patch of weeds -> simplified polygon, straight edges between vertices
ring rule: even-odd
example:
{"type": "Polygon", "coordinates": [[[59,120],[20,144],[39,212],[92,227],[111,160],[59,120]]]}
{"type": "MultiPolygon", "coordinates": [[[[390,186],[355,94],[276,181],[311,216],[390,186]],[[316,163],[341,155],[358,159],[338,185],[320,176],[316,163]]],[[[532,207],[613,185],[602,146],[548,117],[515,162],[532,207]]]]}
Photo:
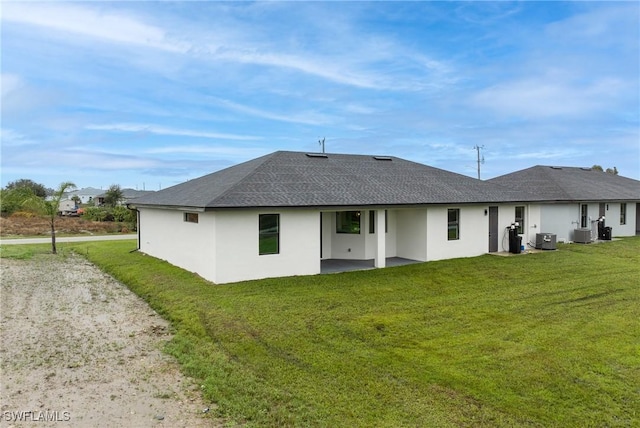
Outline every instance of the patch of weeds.
{"type": "Polygon", "coordinates": [[[166,393],[158,393],[154,394],[154,398],[164,399],[168,399],[172,398],[173,395],[170,393],[164,392],[166,393]]]}

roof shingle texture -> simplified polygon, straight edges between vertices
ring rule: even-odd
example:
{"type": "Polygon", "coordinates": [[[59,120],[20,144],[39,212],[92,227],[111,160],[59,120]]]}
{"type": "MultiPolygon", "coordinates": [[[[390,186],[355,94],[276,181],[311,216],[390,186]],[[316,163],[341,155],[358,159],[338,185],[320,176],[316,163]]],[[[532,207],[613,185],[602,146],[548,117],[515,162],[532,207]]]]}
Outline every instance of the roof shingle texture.
{"type": "Polygon", "coordinates": [[[613,201],[640,200],[640,181],[587,168],[542,166],[538,165],[533,167],[491,179],[487,182],[498,184],[519,191],[532,193],[535,198],[530,201],[568,201],[572,202],[587,201],[613,201]]]}
{"type": "Polygon", "coordinates": [[[515,201],[522,200],[522,193],[487,182],[394,157],[380,160],[372,156],[358,155],[328,154],[324,157],[310,156],[301,152],[280,151],[138,198],[134,204],[140,206],[154,206],[188,207],[210,209],[264,207],[306,207],[371,206],[472,203],[515,201]]]}

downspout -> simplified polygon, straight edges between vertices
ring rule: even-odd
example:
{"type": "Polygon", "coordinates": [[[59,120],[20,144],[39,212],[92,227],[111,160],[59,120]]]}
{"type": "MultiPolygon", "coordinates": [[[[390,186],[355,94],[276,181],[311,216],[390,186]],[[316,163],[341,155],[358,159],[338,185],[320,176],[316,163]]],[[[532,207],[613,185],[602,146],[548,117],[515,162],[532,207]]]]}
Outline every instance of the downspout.
{"type": "MultiPolygon", "coordinates": [[[[129,252],[133,252],[141,250],[140,249],[140,241],[141,237],[140,228],[140,212],[136,207],[135,209],[136,213],[137,243],[137,248],[129,252]]],[[[126,207],[132,211],[132,207],[128,204],[127,203],[126,207]]]]}
{"type": "Polygon", "coordinates": [[[141,230],[140,229],[140,212],[136,207],[136,212],[137,232],[137,250],[140,250],[141,230]]]}

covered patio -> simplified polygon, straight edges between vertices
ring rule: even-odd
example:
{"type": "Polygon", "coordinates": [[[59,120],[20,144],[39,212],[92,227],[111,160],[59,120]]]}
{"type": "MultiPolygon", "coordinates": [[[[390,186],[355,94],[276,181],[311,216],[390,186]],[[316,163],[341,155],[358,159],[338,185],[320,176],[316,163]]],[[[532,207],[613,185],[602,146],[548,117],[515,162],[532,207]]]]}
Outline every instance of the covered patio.
{"type": "MultiPolygon", "coordinates": [[[[326,274],[362,270],[374,269],[375,259],[363,260],[333,259],[321,260],[321,274],[326,274]]],[[[400,257],[390,257],[386,259],[386,267],[392,267],[420,263],[420,261],[402,258],[400,257]]]]}

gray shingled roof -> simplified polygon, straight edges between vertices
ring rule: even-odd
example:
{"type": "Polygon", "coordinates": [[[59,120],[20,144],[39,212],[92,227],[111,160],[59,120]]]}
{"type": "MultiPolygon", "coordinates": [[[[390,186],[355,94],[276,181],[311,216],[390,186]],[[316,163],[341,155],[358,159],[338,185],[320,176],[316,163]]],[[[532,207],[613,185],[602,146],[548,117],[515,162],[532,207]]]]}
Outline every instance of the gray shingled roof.
{"type": "Polygon", "coordinates": [[[531,201],[613,201],[640,200],[640,181],[587,168],[546,166],[535,166],[533,167],[491,179],[487,182],[510,187],[518,191],[533,193],[536,197],[531,201]]]}
{"type": "Polygon", "coordinates": [[[521,201],[521,193],[492,184],[454,173],[394,157],[379,157],[360,155],[328,154],[324,157],[297,152],[279,151],[136,199],[134,206],[149,206],[186,207],[210,209],[262,207],[325,207],[484,203],[490,202],[521,201]]]}

